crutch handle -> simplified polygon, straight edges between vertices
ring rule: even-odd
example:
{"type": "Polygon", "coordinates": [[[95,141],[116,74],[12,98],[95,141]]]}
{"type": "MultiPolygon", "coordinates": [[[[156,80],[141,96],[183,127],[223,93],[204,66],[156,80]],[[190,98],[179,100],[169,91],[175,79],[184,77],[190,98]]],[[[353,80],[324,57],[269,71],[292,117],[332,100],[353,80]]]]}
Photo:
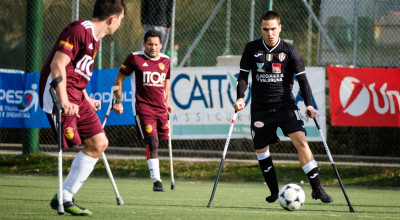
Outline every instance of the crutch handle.
{"type": "MultiPolygon", "coordinates": [[[[315,119],[317,118],[313,118],[313,119],[318,130],[320,129],[320,126],[317,120],[315,119]]],[[[307,110],[307,114],[310,118],[311,116],[311,111],[309,110],[307,110]]]]}

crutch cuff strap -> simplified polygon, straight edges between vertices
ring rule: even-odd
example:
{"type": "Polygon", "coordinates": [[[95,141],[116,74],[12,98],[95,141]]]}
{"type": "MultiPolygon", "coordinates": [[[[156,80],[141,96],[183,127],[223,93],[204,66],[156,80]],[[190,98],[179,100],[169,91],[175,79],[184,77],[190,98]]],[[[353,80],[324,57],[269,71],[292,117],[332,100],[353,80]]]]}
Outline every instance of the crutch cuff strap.
{"type": "Polygon", "coordinates": [[[50,82],[51,87],[55,89],[60,82],[62,81],[62,77],[60,76],[56,78],[51,81],[51,84],[50,82]]]}

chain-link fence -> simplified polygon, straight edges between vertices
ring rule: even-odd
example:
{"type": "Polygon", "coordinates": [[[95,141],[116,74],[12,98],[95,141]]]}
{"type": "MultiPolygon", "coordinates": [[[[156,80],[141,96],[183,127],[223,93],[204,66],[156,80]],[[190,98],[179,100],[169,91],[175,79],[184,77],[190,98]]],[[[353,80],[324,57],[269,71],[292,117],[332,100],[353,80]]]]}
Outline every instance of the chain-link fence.
{"type": "MultiPolygon", "coordinates": [[[[341,64],[340,59],[347,65],[391,67],[399,65],[400,57],[398,51],[400,43],[400,0],[308,0],[307,3],[321,23],[334,46],[330,47],[324,35],[318,27],[302,1],[282,0],[278,1],[252,0],[175,0],[175,26],[171,29],[166,49],[170,48],[171,38],[179,47],[177,54],[178,64],[185,67],[206,66],[217,66],[219,57],[226,55],[241,55],[247,41],[260,38],[259,16],[270,7],[281,15],[282,29],[281,37],[296,46],[302,56],[306,66],[323,66],[333,64],[341,64]]],[[[327,139],[333,154],[370,156],[400,156],[400,128],[336,127],[330,125],[329,104],[327,102],[327,139]]],[[[31,43],[27,27],[27,0],[0,0],[0,68],[25,70],[28,51],[31,43]]],[[[141,21],[141,0],[126,0],[127,12],[119,30],[114,35],[103,38],[101,50],[96,58],[95,69],[105,69],[118,68],[129,53],[141,49],[143,34],[143,27],[141,21]]],[[[41,33],[41,53],[34,56],[41,56],[44,62],[62,29],[73,20],[82,19],[91,19],[94,0],[68,0],[62,1],[48,0],[34,1],[43,3],[43,29],[41,33]]],[[[173,142],[174,154],[182,156],[219,156],[226,140],[181,140],[173,142]]],[[[110,141],[110,146],[122,147],[144,153],[143,144],[137,139],[135,126],[108,126],[105,130],[110,141]]],[[[251,139],[232,139],[228,154],[240,158],[254,158],[251,139]]],[[[20,143],[24,130],[20,129],[0,128],[0,143],[20,143]]],[[[49,129],[41,129],[40,134],[41,151],[50,151],[52,147],[46,147],[56,143],[52,133],[49,129]]],[[[275,145],[271,152],[294,155],[295,149],[290,142],[282,142],[275,145]]],[[[320,143],[310,143],[314,153],[324,155],[325,151],[320,143]]],[[[148,2],[173,4],[173,0],[165,1],[148,1],[148,2]]],[[[164,141],[161,146],[161,156],[166,149],[164,141]]],[[[162,4],[160,8],[168,8],[162,4]]]]}

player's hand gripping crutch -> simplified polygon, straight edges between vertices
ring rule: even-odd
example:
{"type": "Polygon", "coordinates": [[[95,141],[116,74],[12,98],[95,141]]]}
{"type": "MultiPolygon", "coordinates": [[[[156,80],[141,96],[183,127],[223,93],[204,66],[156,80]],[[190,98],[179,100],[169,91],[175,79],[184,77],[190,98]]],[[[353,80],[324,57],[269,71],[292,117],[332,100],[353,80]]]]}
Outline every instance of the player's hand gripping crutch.
{"type": "Polygon", "coordinates": [[[207,207],[210,208],[212,205],[213,199],[216,189],[221,171],[223,163],[225,159],[226,154],[229,144],[234,125],[237,115],[237,111],[235,111],[235,112],[232,119],[228,134],[222,155],[221,160],[216,178],[211,196],[207,207]]]}
{"type": "Polygon", "coordinates": [[[58,184],[59,188],[58,193],[57,199],[58,197],[58,214],[60,215],[64,214],[63,197],[63,183],[62,162],[62,124],[61,115],[63,111],[61,104],[60,104],[56,95],[56,91],[55,90],[58,84],[62,81],[62,77],[56,77],[50,84],[50,89],[49,89],[56,112],[56,127],[57,131],[58,153],[58,184]]]}
{"type": "MultiPolygon", "coordinates": [[[[338,172],[334,162],[327,144],[321,129],[317,120],[315,119],[317,118],[313,118],[314,121],[316,126],[317,127],[324,145],[326,151],[332,166],[334,170],[336,175],[339,182],[344,195],[350,210],[350,212],[355,212],[352,206],[345,190],[338,172]]],[[[307,115],[310,116],[311,116],[311,111],[309,110],[307,110],[307,115]]]]}
{"type": "Polygon", "coordinates": [[[172,133],[172,128],[169,118],[169,114],[168,116],[169,132],[168,146],[169,150],[170,164],[171,181],[171,190],[174,190],[175,189],[174,180],[173,166],[172,149],[171,137],[172,133]]]}
{"type": "MultiPolygon", "coordinates": [[[[117,187],[112,173],[105,154],[104,151],[101,156],[106,169],[108,175],[113,187],[114,191],[116,195],[117,204],[120,205],[124,204],[124,203],[120,195],[117,187]]],[[[119,86],[113,86],[111,89],[111,97],[112,97],[106,113],[105,118],[102,125],[103,128],[103,130],[106,123],[108,117],[111,111],[113,105],[114,99],[114,92],[119,89],[119,86]]]]}

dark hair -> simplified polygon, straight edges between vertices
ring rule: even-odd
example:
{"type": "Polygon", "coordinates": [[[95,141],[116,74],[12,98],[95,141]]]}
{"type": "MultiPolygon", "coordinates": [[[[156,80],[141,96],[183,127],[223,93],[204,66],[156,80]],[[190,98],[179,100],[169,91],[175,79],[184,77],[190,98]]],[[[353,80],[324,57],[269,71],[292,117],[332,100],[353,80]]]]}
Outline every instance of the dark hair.
{"type": "Polygon", "coordinates": [[[148,38],[151,37],[158,37],[160,39],[160,43],[162,43],[161,33],[158,31],[154,30],[150,30],[146,32],[144,36],[143,42],[146,43],[148,38]]]}
{"type": "Polygon", "coordinates": [[[280,25],[280,18],[279,14],[274,11],[265,11],[261,17],[260,18],[260,26],[263,20],[277,20],[280,25]]]}
{"type": "Polygon", "coordinates": [[[93,18],[97,18],[102,21],[113,15],[117,15],[118,17],[124,10],[124,14],[126,14],[126,6],[124,2],[124,0],[96,0],[94,7],[93,14],[93,18]]]}

